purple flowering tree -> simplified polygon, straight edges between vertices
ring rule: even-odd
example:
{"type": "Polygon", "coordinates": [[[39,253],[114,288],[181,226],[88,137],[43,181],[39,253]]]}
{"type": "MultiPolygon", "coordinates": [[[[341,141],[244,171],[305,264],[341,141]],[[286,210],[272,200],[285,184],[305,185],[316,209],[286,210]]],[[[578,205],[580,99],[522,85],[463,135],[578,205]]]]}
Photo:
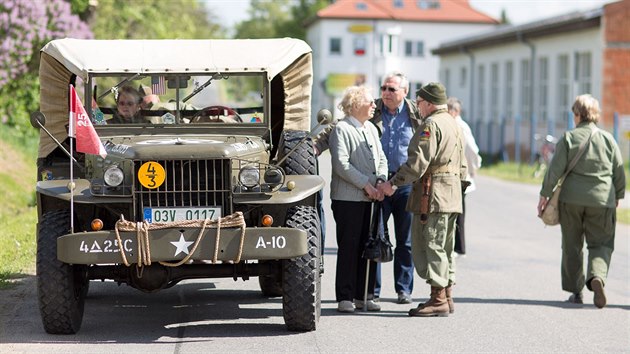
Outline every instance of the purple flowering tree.
{"type": "Polygon", "coordinates": [[[67,37],[80,38],[92,38],[93,35],[87,24],[81,21],[78,16],[71,14],[71,3],[61,0],[1,0],[0,5],[0,120],[2,124],[14,127],[26,134],[28,129],[34,133],[33,129],[27,127],[29,114],[38,109],[39,85],[38,79],[39,51],[45,43],[54,39],[67,37]]]}

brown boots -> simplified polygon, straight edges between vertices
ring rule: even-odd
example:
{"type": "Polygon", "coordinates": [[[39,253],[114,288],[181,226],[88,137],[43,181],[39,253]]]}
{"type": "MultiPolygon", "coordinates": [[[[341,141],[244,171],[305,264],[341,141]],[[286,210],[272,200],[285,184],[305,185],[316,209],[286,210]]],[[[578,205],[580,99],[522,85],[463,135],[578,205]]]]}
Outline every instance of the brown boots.
{"type": "Polygon", "coordinates": [[[446,292],[446,288],[432,287],[431,288],[431,296],[429,300],[425,303],[420,305],[416,308],[409,310],[409,316],[428,317],[444,317],[448,316],[450,311],[449,306],[447,299],[446,292]]]}
{"type": "Polygon", "coordinates": [[[446,297],[449,309],[449,313],[452,314],[454,313],[454,303],[452,297],[452,285],[450,285],[445,288],[446,297]]]}

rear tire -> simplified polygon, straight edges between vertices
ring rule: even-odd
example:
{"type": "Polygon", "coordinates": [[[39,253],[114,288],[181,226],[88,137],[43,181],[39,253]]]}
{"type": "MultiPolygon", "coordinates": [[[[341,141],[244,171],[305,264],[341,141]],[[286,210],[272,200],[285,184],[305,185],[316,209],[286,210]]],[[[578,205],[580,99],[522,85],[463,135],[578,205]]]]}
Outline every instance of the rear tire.
{"type": "Polygon", "coordinates": [[[66,210],[46,212],[38,224],[37,255],[36,267],[39,309],[45,331],[51,334],[74,334],[78,332],[82,323],[85,299],[89,285],[89,280],[87,274],[87,265],[73,265],[61,262],[57,258],[57,238],[70,232],[70,212],[66,210]]]}
{"type": "Polygon", "coordinates": [[[308,206],[294,206],[287,211],[286,226],[307,231],[308,251],[305,255],[289,260],[283,261],[283,316],[288,329],[292,331],[311,331],[316,329],[321,311],[321,282],[319,261],[320,257],[320,222],[315,208],[308,206]]]}

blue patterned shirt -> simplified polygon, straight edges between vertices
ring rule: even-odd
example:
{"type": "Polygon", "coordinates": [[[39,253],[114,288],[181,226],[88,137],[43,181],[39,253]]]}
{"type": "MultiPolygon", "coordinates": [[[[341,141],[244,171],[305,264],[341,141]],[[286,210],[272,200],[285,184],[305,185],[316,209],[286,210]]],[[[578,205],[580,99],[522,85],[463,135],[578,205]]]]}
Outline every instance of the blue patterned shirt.
{"type": "Polygon", "coordinates": [[[413,135],[413,128],[409,116],[409,111],[405,104],[404,100],[397,109],[395,114],[390,114],[386,106],[383,106],[382,113],[383,133],[381,137],[381,143],[388,162],[388,169],[391,173],[397,171],[399,167],[407,161],[407,152],[409,143],[413,135]]]}

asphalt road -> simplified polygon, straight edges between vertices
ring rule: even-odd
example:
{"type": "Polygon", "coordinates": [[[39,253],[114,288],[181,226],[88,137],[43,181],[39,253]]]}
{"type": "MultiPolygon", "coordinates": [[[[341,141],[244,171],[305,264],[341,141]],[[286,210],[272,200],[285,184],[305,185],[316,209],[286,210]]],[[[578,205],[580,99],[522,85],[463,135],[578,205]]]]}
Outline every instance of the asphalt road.
{"type": "MultiPolygon", "coordinates": [[[[336,250],[334,223],[327,199],[326,272],[322,281],[322,314],[317,331],[306,333],[287,332],[283,322],[280,298],[266,299],[260,295],[257,280],[212,279],[205,281],[189,281],[155,294],[145,294],[126,286],[119,286],[110,282],[92,282],[86,305],[82,329],[77,335],[55,336],[46,334],[41,326],[33,276],[14,289],[0,291],[0,353],[194,353],[217,352],[391,352],[630,352],[630,286],[629,247],[630,227],[618,225],[616,245],[606,289],[609,306],[600,310],[592,306],[592,293],[585,291],[585,305],[581,307],[563,302],[568,296],[560,287],[560,227],[544,227],[534,214],[539,187],[479,177],[478,190],[467,196],[467,257],[457,259],[457,284],[454,289],[456,313],[446,318],[411,318],[406,315],[410,305],[398,305],[393,287],[391,262],[383,266],[382,312],[343,314],[337,313],[334,298],[336,250]]],[[[416,276],[414,304],[427,298],[430,288],[416,276]]],[[[329,181],[329,154],[321,157],[321,174],[329,181]]]]}

